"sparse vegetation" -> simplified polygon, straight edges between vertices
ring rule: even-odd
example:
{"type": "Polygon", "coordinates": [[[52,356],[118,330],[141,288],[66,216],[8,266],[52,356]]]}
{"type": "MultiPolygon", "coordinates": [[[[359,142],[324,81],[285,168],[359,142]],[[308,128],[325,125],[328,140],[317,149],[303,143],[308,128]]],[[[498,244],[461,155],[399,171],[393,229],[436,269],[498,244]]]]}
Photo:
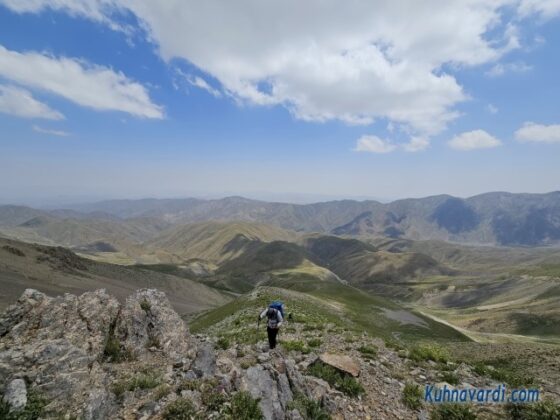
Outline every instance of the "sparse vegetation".
{"type": "Polygon", "coordinates": [[[231,413],[231,418],[234,420],[259,420],[263,419],[262,413],[258,404],[259,400],[255,399],[247,392],[237,392],[232,396],[230,409],[231,413]]]}
{"type": "Polygon", "coordinates": [[[203,404],[207,411],[218,411],[221,407],[227,400],[226,394],[220,390],[213,387],[203,387],[201,394],[201,400],[203,404]]]}
{"type": "Polygon", "coordinates": [[[220,349],[225,350],[229,348],[230,346],[230,342],[228,338],[224,337],[220,337],[217,341],[216,343],[216,347],[220,349]]]}
{"type": "Polygon", "coordinates": [[[363,357],[368,358],[373,358],[377,355],[378,349],[377,347],[370,345],[366,345],[368,346],[360,346],[357,350],[361,353],[363,357]]]}
{"type": "Polygon", "coordinates": [[[315,338],[307,341],[307,344],[308,346],[313,348],[320,347],[322,343],[322,340],[317,338],[315,338]]]}
{"type": "Polygon", "coordinates": [[[27,398],[28,398],[26,406],[22,410],[16,411],[12,410],[8,403],[1,398],[0,399],[0,419],[5,420],[36,420],[43,417],[45,407],[49,402],[39,393],[31,388],[28,393],[27,398]]]}
{"type": "Polygon", "coordinates": [[[413,347],[409,352],[409,358],[417,362],[426,361],[433,361],[438,362],[445,363],[449,360],[450,356],[448,351],[440,345],[432,344],[421,344],[413,347]]]}
{"type": "Polygon", "coordinates": [[[350,375],[343,373],[328,365],[318,362],[309,366],[307,373],[324,380],[338,390],[352,397],[356,397],[364,393],[365,391],[362,385],[354,378],[350,375]]]}
{"type": "Polygon", "coordinates": [[[142,372],[138,373],[131,377],[122,379],[114,383],[112,387],[112,391],[119,399],[125,392],[129,391],[131,392],[139,389],[151,389],[155,388],[161,384],[161,378],[156,373],[152,372],[142,372]]]}
{"type": "Polygon", "coordinates": [[[304,395],[300,393],[296,393],[293,400],[289,404],[287,408],[291,410],[296,408],[304,420],[329,420],[330,418],[328,413],[321,405],[319,401],[315,401],[308,398],[304,395]]]}
{"type": "Polygon", "coordinates": [[[196,410],[192,401],[186,398],[179,398],[169,404],[165,409],[162,416],[166,420],[191,420],[195,418],[197,414],[196,410]]]}
{"type": "Polygon", "coordinates": [[[508,404],[506,407],[506,412],[512,420],[556,420],[560,419],[560,404],[548,399],[546,400],[530,404],[508,404]]]}
{"type": "Polygon", "coordinates": [[[115,336],[114,331],[114,326],[110,330],[107,341],[105,347],[103,357],[105,361],[116,363],[133,360],[134,358],[133,354],[121,345],[120,340],[115,336]]]}
{"type": "Polygon", "coordinates": [[[145,312],[149,312],[151,309],[151,305],[149,301],[145,299],[146,300],[141,301],[140,304],[141,309],[145,312]]]}
{"type": "Polygon", "coordinates": [[[431,414],[431,420],[475,420],[476,416],[468,405],[460,404],[453,404],[445,403],[436,405],[434,409],[431,414]]]}
{"type": "Polygon", "coordinates": [[[155,400],[157,401],[167,396],[171,392],[171,388],[168,384],[163,384],[156,388],[154,396],[155,396],[155,400]]]}
{"type": "Polygon", "coordinates": [[[459,383],[459,378],[456,373],[448,371],[446,371],[442,373],[441,378],[444,382],[446,382],[451,385],[458,385],[459,383]]]}
{"type": "Polygon", "coordinates": [[[295,340],[288,340],[290,341],[285,341],[281,343],[282,347],[287,351],[298,351],[304,353],[309,353],[309,349],[305,344],[303,341],[295,340]]]}
{"type": "Polygon", "coordinates": [[[403,395],[402,399],[404,404],[409,408],[415,410],[419,409],[422,405],[422,392],[420,388],[417,384],[407,382],[403,390],[403,395]]]}

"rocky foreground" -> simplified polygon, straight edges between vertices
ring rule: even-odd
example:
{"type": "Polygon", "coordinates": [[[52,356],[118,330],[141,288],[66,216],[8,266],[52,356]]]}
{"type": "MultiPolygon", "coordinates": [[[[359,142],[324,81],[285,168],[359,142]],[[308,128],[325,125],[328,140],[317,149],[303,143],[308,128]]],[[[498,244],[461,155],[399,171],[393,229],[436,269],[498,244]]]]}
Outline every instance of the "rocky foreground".
{"type": "MultiPolygon", "coordinates": [[[[401,419],[427,418],[428,412],[419,406],[414,410],[403,403],[404,382],[440,382],[436,372],[426,367],[410,369],[405,356],[385,347],[381,339],[367,339],[376,353],[358,352],[356,346],[336,336],[328,337],[320,354],[281,348],[269,352],[266,343],[236,345],[230,348],[207,336],[189,334],[187,327],[162,292],[151,289],[138,290],[122,304],[102,290],[76,296],[68,294],[53,298],[29,288],[17,302],[0,315],[0,392],[3,396],[0,418],[167,419],[213,418],[248,419],[323,419],[330,418],[401,419]],[[337,387],[311,373],[314,368],[336,376],[337,387]]],[[[488,384],[485,379],[475,376],[466,365],[451,366],[463,378],[469,380],[468,386],[488,384]]]]}

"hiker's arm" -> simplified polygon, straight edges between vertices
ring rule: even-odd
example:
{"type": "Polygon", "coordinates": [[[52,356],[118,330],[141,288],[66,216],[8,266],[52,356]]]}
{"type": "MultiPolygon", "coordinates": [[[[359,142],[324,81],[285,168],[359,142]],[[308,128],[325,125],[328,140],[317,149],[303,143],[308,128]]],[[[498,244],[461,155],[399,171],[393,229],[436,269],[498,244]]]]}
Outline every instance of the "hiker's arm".
{"type": "Polygon", "coordinates": [[[259,318],[259,319],[263,319],[266,315],[268,308],[266,308],[260,313],[259,318]]]}
{"type": "Polygon", "coordinates": [[[283,322],[283,318],[281,312],[279,311],[277,311],[277,315],[278,319],[277,328],[281,328],[279,327],[281,326],[283,322]]]}

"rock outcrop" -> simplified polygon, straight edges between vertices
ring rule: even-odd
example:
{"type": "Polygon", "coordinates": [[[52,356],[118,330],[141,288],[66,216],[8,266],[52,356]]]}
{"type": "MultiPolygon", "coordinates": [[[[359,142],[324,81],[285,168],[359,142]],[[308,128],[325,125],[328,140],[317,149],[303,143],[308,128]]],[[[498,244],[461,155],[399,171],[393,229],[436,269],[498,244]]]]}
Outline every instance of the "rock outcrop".
{"type": "MultiPolygon", "coordinates": [[[[400,393],[403,382],[388,380],[385,365],[335,353],[342,345],[341,341],[320,356],[280,348],[270,351],[264,342],[249,344],[236,343],[228,349],[218,348],[216,338],[200,335],[191,335],[182,319],[172,308],[164,293],[151,289],[141,289],[134,293],[122,304],[102,290],[76,296],[69,294],[57,297],[49,297],[35,290],[26,290],[19,300],[0,315],[0,391],[4,406],[15,412],[28,408],[30,399],[42,396],[41,417],[50,418],[76,417],[91,420],[120,418],[129,419],[161,419],[188,418],[231,419],[244,417],[235,411],[235,401],[241,401],[245,410],[257,409],[265,420],[300,419],[309,418],[310,413],[322,419],[328,413],[333,419],[352,418],[414,418],[416,414],[402,405],[400,393]],[[357,381],[354,376],[360,375],[359,381],[375,390],[374,395],[343,393],[338,386],[310,374],[313,363],[325,363],[334,367],[350,381],[357,381]],[[373,404],[379,405],[377,412],[373,413],[373,404]]],[[[396,354],[387,351],[394,366],[402,363],[396,354]]]]}

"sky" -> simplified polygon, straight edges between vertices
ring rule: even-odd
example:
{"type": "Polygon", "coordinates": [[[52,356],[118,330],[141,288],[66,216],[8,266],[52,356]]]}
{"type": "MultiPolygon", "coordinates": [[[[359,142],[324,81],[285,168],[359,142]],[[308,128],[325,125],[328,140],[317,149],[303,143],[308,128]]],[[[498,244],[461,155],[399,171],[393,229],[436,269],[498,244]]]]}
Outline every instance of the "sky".
{"type": "Polygon", "coordinates": [[[560,189],[560,0],[348,0],[273,1],[269,0],[160,0],[0,0],[0,203],[51,204],[113,198],[169,197],[215,197],[238,195],[269,200],[304,202],[348,198],[389,200],[447,193],[464,197],[490,191],[546,192],[560,189]]]}

